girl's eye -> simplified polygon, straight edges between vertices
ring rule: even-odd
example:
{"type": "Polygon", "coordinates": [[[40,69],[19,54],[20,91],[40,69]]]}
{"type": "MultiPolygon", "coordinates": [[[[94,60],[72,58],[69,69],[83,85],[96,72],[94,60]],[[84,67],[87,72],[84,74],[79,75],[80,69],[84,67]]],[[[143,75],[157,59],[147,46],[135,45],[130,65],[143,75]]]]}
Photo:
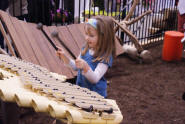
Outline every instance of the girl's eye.
{"type": "Polygon", "coordinates": [[[94,35],[89,35],[90,37],[94,37],[94,35]]]}
{"type": "Polygon", "coordinates": [[[85,35],[92,37],[93,37],[93,35],[86,32],[85,31],[85,35]]]}
{"type": "Polygon", "coordinates": [[[94,35],[87,33],[84,34],[90,37],[94,37],[94,35]]]}

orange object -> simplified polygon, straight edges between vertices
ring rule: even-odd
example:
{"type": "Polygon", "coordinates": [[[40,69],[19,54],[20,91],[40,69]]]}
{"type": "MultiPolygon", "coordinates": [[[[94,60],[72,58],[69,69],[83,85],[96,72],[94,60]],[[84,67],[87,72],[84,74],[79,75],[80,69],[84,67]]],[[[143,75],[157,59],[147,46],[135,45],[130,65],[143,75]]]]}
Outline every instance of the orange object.
{"type": "Polygon", "coordinates": [[[180,32],[176,31],[166,31],[165,33],[163,47],[162,55],[162,59],[167,61],[180,60],[181,60],[182,54],[182,50],[183,46],[181,42],[181,40],[184,36],[184,34],[180,32]]]}

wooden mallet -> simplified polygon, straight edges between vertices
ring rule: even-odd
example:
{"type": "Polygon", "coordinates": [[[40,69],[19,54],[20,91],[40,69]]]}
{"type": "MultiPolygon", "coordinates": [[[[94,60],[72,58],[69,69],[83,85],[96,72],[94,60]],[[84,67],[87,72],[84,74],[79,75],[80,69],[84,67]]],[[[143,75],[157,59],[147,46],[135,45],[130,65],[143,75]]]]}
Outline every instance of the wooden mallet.
{"type": "Polygon", "coordinates": [[[37,28],[37,29],[41,30],[41,31],[50,43],[54,48],[55,50],[59,50],[58,49],[51,39],[49,37],[45,31],[44,32],[42,23],[38,23],[37,28]]]}
{"type": "Polygon", "coordinates": [[[51,36],[57,39],[62,45],[70,54],[73,58],[74,59],[76,59],[76,57],[73,52],[69,49],[59,36],[57,31],[53,31],[51,34],[51,36]]]}

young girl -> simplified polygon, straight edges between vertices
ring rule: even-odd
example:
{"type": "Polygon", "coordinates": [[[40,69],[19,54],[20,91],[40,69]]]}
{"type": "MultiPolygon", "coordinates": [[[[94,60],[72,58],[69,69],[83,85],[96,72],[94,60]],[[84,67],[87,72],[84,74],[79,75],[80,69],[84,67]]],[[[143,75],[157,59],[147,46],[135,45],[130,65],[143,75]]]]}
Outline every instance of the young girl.
{"type": "Polygon", "coordinates": [[[64,52],[61,48],[58,48],[57,54],[64,62],[66,64],[70,65],[74,70],[78,70],[78,72],[76,84],[82,87],[84,87],[96,92],[105,97],[107,97],[107,82],[104,77],[104,74],[107,72],[108,68],[112,66],[113,61],[113,57],[115,57],[115,38],[114,27],[113,22],[111,18],[107,16],[97,16],[93,18],[88,20],[85,25],[85,33],[86,45],[82,48],[81,53],[77,59],[75,60],[70,59],[64,52]]]}

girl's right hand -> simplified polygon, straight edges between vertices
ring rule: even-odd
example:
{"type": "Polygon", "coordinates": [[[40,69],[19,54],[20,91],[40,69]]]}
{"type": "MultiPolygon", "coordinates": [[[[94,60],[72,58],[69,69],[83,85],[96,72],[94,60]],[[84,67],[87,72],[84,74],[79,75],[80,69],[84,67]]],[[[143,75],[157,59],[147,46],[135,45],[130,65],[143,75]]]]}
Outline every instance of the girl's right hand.
{"type": "Polygon", "coordinates": [[[59,49],[56,51],[56,55],[62,60],[63,60],[64,63],[67,64],[69,63],[69,59],[66,55],[64,51],[61,47],[55,46],[59,49]]]}
{"type": "Polygon", "coordinates": [[[58,50],[56,52],[57,56],[62,59],[65,54],[64,50],[60,47],[57,46],[58,50]]]}

